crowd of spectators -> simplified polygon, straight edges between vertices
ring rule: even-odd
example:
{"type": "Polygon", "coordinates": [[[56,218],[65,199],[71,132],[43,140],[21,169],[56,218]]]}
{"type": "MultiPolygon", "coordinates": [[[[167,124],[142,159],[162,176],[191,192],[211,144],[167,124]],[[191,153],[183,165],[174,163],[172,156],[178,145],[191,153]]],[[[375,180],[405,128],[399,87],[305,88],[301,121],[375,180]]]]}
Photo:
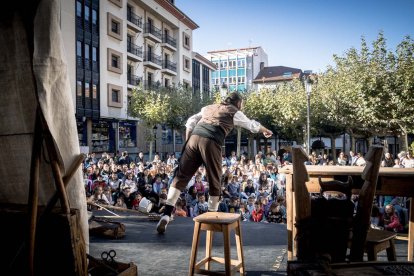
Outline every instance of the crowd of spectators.
{"type": "MultiPolygon", "coordinates": [[[[142,201],[151,203],[152,208],[149,212],[161,214],[166,201],[169,187],[172,181],[174,170],[179,163],[174,154],[168,154],[166,160],[162,160],[157,153],[151,161],[146,160],[142,151],[132,159],[126,151],[113,156],[104,152],[98,159],[94,153],[89,154],[84,163],[84,173],[85,187],[88,203],[94,203],[138,210],[142,201]]],[[[278,170],[292,163],[291,154],[287,151],[279,156],[274,151],[264,154],[260,152],[251,160],[245,155],[237,157],[234,151],[229,157],[222,156],[222,194],[219,208],[220,212],[240,213],[244,221],[286,223],[285,182],[285,175],[278,170]]],[[[206,177],[205,168],[201,166],[190,181],[177,202],[173,214],[177,216],[183,216],[194,217],[208,210],[208,198],[209,184],[206,177]]],[[[365,166],[365,160],[361,153],[355,154],[351,151],[348,156],[341,152],[335,162],[325,154],[318,155],[314,152],[309,155],[309,160],[304,164],[309,165],[365,166]]],[[[414,160],[409,153],[403,152],[395,160],[389,152],[384,155],[382,166],[387,167],[414,167],[414,160]]],[[[377,206],[381,211],[381,216],[386,218],[386,206],[395,201],[401,201],[405,199],[384,196],[377,199],[377,206]]],[[[393,209],[397,215],[401,204],[392,204],[393,209]]]]}

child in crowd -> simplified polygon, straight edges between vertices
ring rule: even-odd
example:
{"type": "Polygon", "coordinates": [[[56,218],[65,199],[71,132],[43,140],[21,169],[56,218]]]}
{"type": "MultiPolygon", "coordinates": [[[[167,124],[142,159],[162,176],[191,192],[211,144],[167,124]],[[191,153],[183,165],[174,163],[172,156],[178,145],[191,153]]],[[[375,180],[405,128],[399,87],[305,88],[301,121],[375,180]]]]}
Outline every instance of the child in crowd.
{"type": "Polygon", "coordinates": [[[400,220],[397,214],[393,205],[389,204],[385,206],[384,221],[384,228],[389,231],[400,232],[403,230],[403,226],[400,222],[400,220]]]}
{"type": "Polygon", "coordinates": [[[250,217],[250,214],[249,214],[245,203],[240,203],[240,213],[243,221],[248,221],[250,217]]]}
{"type": "Polygon", "coordinates": [[[254,209],[252,213],[252,220],[255,222],[261,222],[263,218],[263,209],[260,201],[256,201],[254,205],[254,209]]]}
{"type": "Polygon", "coordinates": [[[374,204],[372,208],[370,220],[370,227],[374,229],[378,229],[382,230],[383,228],[384,223],[383,219],[383,215],[382,215],[378,206],[374,204]]]}
{"type": "Polygon", "coordinates": [[[197,202],[194,207],[193,217],[195,217],[204,213],[208,211],[208,202],[205,201],[205,197],[204,193],[199,193],[197,202]]]}
{"type": "Polygon", "coordinates": [[[110,205],[114,205],[114,199],[112,193],[111,187],[110,186],[106,186],[104,189],[104,194],[107,199],[108,200],[110,205]]]}
{"type": "Polygon", "coordinates": [[[135,195],[135,197],[132,203],[132,209],[137,210],[139,209],[139,205],[142,199],[142,194],[139,192],[138,191],[135,195]]]}
{"type": "Polygon", "coordinates": [[[180,199],[178,199],[176,203],[175,208],[173,212],[173,214],[174,216],[187,217],[187,211],[183,209],[183,201],[180,199]]]}
{"type": "Polygon", "coordinates": [[[228,212],[231,213],[240,213],[240,205],[239,198],[237,197],[232,197],[230,200],[229,204],[228,205],[228,212]]]}
{"type": "Polygon", "coordinates": [[[280,205],[275,201],[271,203],[267,217],[267,221],[270,223],[282,223],[283,221],[283,215],[281,211],[280,210],[280,205]]]}
{"type": "Polygon", "coordinates": [[[115,206],[117,207],[126,208],[127,208],[127,206],[124,201],[124,196],[119,196],[117,199],[115,206]]]}

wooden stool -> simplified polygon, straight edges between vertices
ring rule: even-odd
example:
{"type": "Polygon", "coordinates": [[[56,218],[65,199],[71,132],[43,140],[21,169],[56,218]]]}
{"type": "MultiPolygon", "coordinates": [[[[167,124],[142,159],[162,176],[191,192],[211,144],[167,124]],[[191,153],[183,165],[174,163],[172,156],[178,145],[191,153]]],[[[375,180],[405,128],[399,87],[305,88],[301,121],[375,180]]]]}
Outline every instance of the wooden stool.
{"type": "Polygon", "coordinates": [[[384,230],[370,229],[368,232],[365,245],[365,251],[368,255],[368,261],[377,261],[377,253],[383,250],[386,250],[387,254],[388,261],[396,261],[396,257],[395,246],[394,240],[397,235],[397,233],[392,232],[384,230]]]}
{"type": "Polygon", "coordinates": [[[194,273],[209,275],[217,275],[217,272],[210,271],[210,262],[217,262],[225,265],[225,275],[231,275],[233,271],[240,271],[240,275],[244,275],[245,272],[241,232],[240,219],[240,214],[236,214],[217,212],[208,212],[194,218],[195,223],[194,230],[190,263],[189,270],[189,275],[194,275],[194,273]],[[211,256],[213,236],[214,232],[222,232],[224,239],[224,258],[216,257],[211,256]],[[196,264],[197,256],[197,252],[200,233],[200,229],[206,231],[206,256],[196,264]],[[230,231],[234,228],[238,260],[231,259],[230,250],[230,231]],[[203,265],[205,265],[204,269],[200,269],[203,265]]]}

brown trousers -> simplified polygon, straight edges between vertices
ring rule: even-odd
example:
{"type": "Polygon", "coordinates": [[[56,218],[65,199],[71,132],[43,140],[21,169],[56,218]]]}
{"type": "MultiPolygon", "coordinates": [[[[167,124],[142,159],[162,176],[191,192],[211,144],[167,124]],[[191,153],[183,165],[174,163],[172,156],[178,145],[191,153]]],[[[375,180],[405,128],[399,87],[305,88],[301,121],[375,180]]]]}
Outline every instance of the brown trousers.
{"type": "Polygon", "coordinates": [[[221,192],[221,177],[222,173],[221,158],[221,146],[213,140],[195,135],[191,135],[186,144],[179,162],[179,165],[171,186],[183,191],[199,167],[203,164],[205,165],[207,180],[209,184],[209,195],[214,196],[220,196],[221,192]]]}

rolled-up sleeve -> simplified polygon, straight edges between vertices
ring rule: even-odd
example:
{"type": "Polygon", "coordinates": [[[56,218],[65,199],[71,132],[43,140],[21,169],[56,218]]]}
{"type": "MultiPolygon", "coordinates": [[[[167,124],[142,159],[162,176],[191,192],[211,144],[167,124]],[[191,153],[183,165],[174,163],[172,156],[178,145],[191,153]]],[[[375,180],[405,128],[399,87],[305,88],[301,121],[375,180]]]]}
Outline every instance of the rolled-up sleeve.
{"type": "Polygon", "coordinates": [[[198,113],[191,116],[187,121],[185,127],[186,125],[187,130],[188,130],[192,131],[197,124],[198,122],[202,117],[202,115],[204,108],[200,110],[202,111],[198,113]]]}
{"type": "Polygon", "coordinates": [[[240,111],[237,111],[234,116],[233,119],[234,124],[235,126],[239,126],[248,130],[254,133],[258,133],[260,131],[261,125],[260,123],[254,120],[250,120],[245,114],[240,111]]]}

